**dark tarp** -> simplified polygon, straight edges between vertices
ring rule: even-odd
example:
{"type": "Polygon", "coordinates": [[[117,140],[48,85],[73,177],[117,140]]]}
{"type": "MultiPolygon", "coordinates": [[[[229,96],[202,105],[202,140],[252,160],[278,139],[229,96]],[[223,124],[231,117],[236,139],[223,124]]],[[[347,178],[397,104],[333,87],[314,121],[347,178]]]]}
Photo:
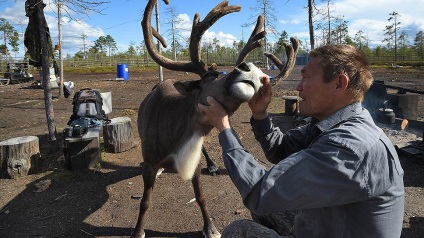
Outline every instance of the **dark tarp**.
{"type": "MultiPolygon", "coordinates": [[[[46,6],[42,0],[26,0],[25,5],[26,16],[30,18],[25,32],[24,39],[24,44],[27,50],[25,57],[29,59],[29,63],[35,67],[41,67],[41,62],[42,54],[41,50],[42,48],[40,38],[40,29],[41,19],[39,19],[37,12],[38,9],[42,9],[46,6]],[[37,4],[42,4],[42,7],[37,7],[37,4]]],[[[48,60],[50,66],[54,56],[53,51],[51,39],[48,27],[44,17],[43,20],[46,27],[46,34],[48,45],[48,60]]]]}

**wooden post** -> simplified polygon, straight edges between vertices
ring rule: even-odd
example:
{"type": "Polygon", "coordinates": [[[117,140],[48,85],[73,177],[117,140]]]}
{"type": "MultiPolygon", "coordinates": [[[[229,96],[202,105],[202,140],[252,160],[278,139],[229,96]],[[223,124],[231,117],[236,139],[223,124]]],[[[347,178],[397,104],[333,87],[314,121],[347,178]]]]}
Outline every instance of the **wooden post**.
{"type": "Polygon", "coordinates": [[[132,134],[131,119],[128,117],[119,117],[111,119],[111,122],[103,126],[103,132],[104,146],[107,152],[118,153],[126,151],[130,149],[134,146],[132,139],[132,134]]]}
{"type": "Polygon", "coordinates": [[[15,178],[28,175],[37,171],[40,157],[39,144],[39,138],[35,136],[25,136],[23,137],[13,138],[0,142],[0,178],[15,178]]]}
{"type": "Polygon", "coordinates": [[[285,114],[291,116],[296,114],[298,109],[298,100],[297,96],[283,96],[283,98],[285,101],[285,114]]]}

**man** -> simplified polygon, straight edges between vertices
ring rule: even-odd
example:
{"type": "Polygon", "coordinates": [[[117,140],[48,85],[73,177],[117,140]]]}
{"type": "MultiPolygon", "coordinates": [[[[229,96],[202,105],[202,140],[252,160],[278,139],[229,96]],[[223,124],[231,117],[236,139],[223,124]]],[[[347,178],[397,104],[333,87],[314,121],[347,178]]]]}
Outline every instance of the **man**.
{"type": "MultiPolygon", "coordinates": [[[[209,106],[199,104],[199,109],[205,113],[205,119],[220,131],[219,140],[223,150],[224,164],[231,178],[241,195],[245,205],[254,215],[264,217],[295,210],[299,211],[294,220],[295,237],[380,237],[388,238],[400,237],[402,226],[404,206],[404,196],[403,173],[395,148],[380,128],[375,125],[368,111],[361,106],[361,101],[373,81],[365,56],[350,45],[326,45],[310,52],[311,60],[302,68],[302,79],[296,88],[299,93],[299,112],[313,118],[310,124],[291,130],[284,134],[272,124],[266,110],[271,100],[272,92],[268,77],[264,74],[262,90],[249,101],[249,106],[252,112],[251,124],[256,138],[259,142],[268,160],[276,165],[266,171],[243,147],[236,133],[231,129],[227,114],[220,104],[212,98],[208,98],[209,106]]],[[[279,237],[277,224],[268,225],[271,229],[251,221],[241,220],[233,223],[223,230],[222,237],[279,237]]]]}

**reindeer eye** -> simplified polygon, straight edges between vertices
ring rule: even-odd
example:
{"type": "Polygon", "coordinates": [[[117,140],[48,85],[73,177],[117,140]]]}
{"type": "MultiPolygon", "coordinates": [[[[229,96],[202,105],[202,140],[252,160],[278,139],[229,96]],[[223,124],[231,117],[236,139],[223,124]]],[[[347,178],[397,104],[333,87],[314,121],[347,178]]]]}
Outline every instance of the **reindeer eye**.
{"type": "Polygon", "coordinates": [[[244,62],[243,62],[236,67],[242,71],[249,72],[250,72],[250,69],[248,65],[244,62]]]}

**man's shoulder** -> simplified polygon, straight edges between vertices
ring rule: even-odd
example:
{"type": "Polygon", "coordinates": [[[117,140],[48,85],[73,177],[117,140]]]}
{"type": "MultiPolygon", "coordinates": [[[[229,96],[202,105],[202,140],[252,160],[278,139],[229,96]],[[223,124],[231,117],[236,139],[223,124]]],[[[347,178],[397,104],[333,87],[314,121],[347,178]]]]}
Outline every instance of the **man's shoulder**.
{"type": "Polygon", "coordinates": [[[382,135],[383,131],[373,122],[371,117],[364,116],[359,114],[350,117],[345,120],[341,122],[336,126],[326,131],[325,136],[331,141],[339,144],[344,147],[350,148],[354,152],[360,156],[366,153],[370,150],[376,147],[383,146],[380,142],[380,138],[382,135]]]}

